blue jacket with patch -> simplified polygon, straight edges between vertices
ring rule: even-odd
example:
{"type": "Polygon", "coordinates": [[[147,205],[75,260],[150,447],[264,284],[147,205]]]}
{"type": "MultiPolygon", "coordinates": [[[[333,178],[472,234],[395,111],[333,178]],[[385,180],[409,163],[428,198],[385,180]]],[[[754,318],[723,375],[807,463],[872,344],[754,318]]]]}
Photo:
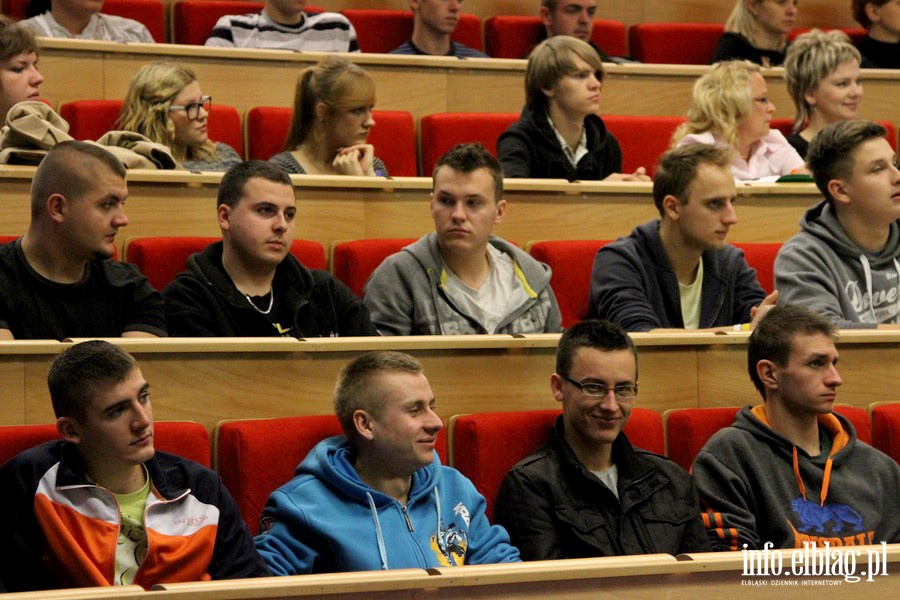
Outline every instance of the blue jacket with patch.
{"type": "Polygon", "coordinates": [[[294,478],[270,496],[263,514],[263,533],[255,538],[258,550],[274,574],[285,575],[406,568],[422,568],[520,561],[519,553],[502,527],[490,525],[485,515],[485,501],[470,481],[454,469],[441,465],[436,454],[433,462],[413,473],[407,506],[363,483],[352,464],[352,449],[345,436],[336,436],[320,442],[297,468],[294,478]]]}

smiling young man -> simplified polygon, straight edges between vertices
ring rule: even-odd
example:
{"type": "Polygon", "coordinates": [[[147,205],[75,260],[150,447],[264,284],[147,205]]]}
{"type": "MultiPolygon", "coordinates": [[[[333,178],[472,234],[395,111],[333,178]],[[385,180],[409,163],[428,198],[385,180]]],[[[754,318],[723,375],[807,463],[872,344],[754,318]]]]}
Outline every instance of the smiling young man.
{"type": "Polygon", "coordinates": [[[513,244],[491,234],[494,226],[501,223],[506,213],[508,203],[503,199],[502,174],[498,161],[479,144],[463,144],[454,147],[439,160],[434,171],[430,208],[436,231],[387,258],[371,276],[365,287],[364,301],[378,330],[384,335],[414,335],[559,332],[561,328],[561,315],[550,284],[550,270],[513,244]]]}
{"type": "Polygon", "coordinates": [[[49,5],[49,9],[41,14],[21,21],[22,25],[34,31],[36,35],[44,37],[84,39],[105,41],[153,43],[154,39],[144,24],[135,20],[113,15],[102,14],[103,0],[51,0],[42,2],[44,7],[49,5]]]}
{"type": "Polygon", "coordinates": [[[322,440],[299,465],[294,478],[269,496],[262,518],[262,532],[256,539],[256,547],[275,575],[456,566],[519,561],[519,554],[501,527],[491,526],[485,515],[485,501],[469,480],[453,468],[442,466],[434,449],[443,423],[434,411],[435,399],[420,362],[407,354],[390,351],[365,353],[344,366],[334,390],[335,412],[346,435],[322,440]]]}
{"type": "Polygon", "coordinates": [[[468,47],[451,39],[459,23],[463,0],[407,0],[414,16],[412,38],[391,52],[391,54],[418,55],[455,56],[459,58],[489,58],[485,53],[468,47]]]}
{"type": "Polygon", "coordinates": [[[149,385],[131,355],[106,341],[88,341],[69,348],[54,361],[47,377],[60,440],[47,442],[15,456],[0,469],[0,505],[6,521],[0,532],[0,577],[9,591],[134,584],[147,588],[159,583],[265,576],[269,574],[258,554],[235,504],[216,473],[192,461],[154,450],[154,427],[149,385]]]}
{"type": "Polygon", "coordinates": [[[775,282],[783,302],[805,306],[824,316],[839,328],[900,328],[900,175],[896,155],[884,136],[886,130],[880,125],[871,121],[852,120],[834,123],[819,132],[810,145],[807,160],[819,190],[825,195],[825,200],[808,210],[800,221],[801,231],[784,243],[775,260],[775,282]]]}
{"type": "Polygon", "coordinates": [[[900,468],[891,458],[857,439],[856,431],[847,419],[832,411],[842,380],[836,368],[839,356],[835,346],[836,330],[827,320],[802,307],[782,305],[770,310],[750,336],[748,351],[749,376],[765,402],[759,406],[742,408],[733,425],[716,433],[697,455],[692,469],[704,510],[703,518],[713,550],[756,549],[771,541],[775,548],[800,548],[807,542],[819,545],[844,546],[900,542],[900,505],[896,494],[900,486],[900,468]]]}
{"type": "Polygon", "coordinates": [[[623,431],[631,414],[638,391],[637,353],[632,340],[623,329],[607,321],[587,320],[572,326],[562,335],[557,350],[556,371],[549,380],[554,399],[562,404],[562,414],[557,420],[551,442],[515,465],[505,477],[498,495],[495,516],[497,523],[504,526],[525,560],[539,560],[635,554],[702,552],[709,549],[700,517],[697,494],[687,472],[666,458],[632,447],[623,431]]]}
{"type": "Polygon", "coordinates": [[[27,233],[21,238],[0,246],[0,339],[61,339],[79,337],[130,337],[166,335],[163,305],[159,294],[133,265],[113,260],[117,231],[129,223],[123,207],[127,196],[126,171],[117,158],[98,145],[68,140],[56,145],[48,152],[35,173],[31,188],[31,222],[27,233]]]}
{"type": "Polygon", "coordinates": [[[326,337],[376,335],[367,310],[358,297],[328,272],[308,269],[291,254],[297,208],[290,177],[275,165],[262,161],[250,161],[233,166],[223,177],[218,192],[218,220],[223,239],[208,246],[201,252],[190,257],[186,269],[163,292],[170,332],[174,336],[241,336],[326,337]]]}
{"type": "Polygon", "coordinates": [[[694,143],[675,148],[661,157],[653,185],[654,200],[661,217],[638,226],[630,235],[602,247],[595,258],[591,279],[590,309],[593,315],[610,320],[630,331],[723,328],[746,324],[751,328],[776,300],[777,293],[766,296],[741,251],[726,243],[727,233],[737,221],[734,205],[736,194],[734,179],[729,169],[730,151],[719,146],[694,143]]]}

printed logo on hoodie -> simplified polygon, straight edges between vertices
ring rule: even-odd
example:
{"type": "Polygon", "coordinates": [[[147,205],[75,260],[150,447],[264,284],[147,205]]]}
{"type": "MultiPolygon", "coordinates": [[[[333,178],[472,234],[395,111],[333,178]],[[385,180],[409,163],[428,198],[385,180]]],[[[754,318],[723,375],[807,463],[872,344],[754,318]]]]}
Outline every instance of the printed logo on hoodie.
{"type": "Polygon", "coordinates": [[[800,495],[790,503],[799,525],[789,524],[794,534],[794,547],[802,548],[804,541],[821,545],[827,542],[832,546],[845,546],[866,545],[874,543],[874,530],[865,530],[863,519],[859,512],[847,505],[840,503],[820,505],[816,502],[806,500],[800,495]]]}
{"type": "Polygon", "coordinates": [[[467,534],[466,530],[460,527],[455,522],[451,522],[447,527],[441,520],[439,530],[431,537],[430,546],[436,557],[438,562],[442,566],[462,566],[465,562],[468,544],[467,534]]]}

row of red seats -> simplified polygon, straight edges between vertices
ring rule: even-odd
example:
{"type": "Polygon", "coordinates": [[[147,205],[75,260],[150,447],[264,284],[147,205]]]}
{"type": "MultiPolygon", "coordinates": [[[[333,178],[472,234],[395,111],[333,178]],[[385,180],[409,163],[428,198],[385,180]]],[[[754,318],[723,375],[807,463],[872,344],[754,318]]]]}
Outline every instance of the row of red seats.
{"type": "MultiPolygon", "coordinates": [[[[334,415],[226,421],[219,423],[215,432],[216,468],[236,501],[248,526],[255,532],[268,494],[292,477],[297,464],[321,439],[342,433],[334,415]]],[[[495,498],[504,475],[514,464],[547,441],[558,410],[487,413],[454,416],[439,436],[437,450],[442,462],[451,464],[468,476],[486,499],[488,517],[493,515],[495,498]]],[[[667,411],[664,426],[661,414],[648,409],[635,408],[625,431],[634,445],[661,454],[668,450],[668,456],[688,470],[697,453],[715,432],[731,424],[738,407],[679,409],[667,411]]],[[[839,406],[836,410],[852,422],[861,441],[872,443],[900,463],[900,403],[872,405],[871,418],[864,408],[839,406]]],[[[209,466],[210,442],[206,429],[200,424],[181,422],[160,422],[155,425],[157,449],[177,453],[209,466]]],[[[55,425],[0,426],[0,464],[24,449],[56,437],[55,425]]]]}
{"type": "MultiPolygon", "coordinates": [[[[628,28],[620,21],[597,19],[594,23],[592,39],[609,55],[620,56],[630,55],[641,62],[679,64],[707,64],[717,41],[725,29],[721,23],[639,23],[628,28]]],[[[485,19],[483,42],[481,20],[473,14],[462,14],[453,38],[457,41],[496,58],[522,58],[542,37],[543,27],[538,16],[496,16],[485,19]]],[[[257,12],[262,9],[262,2],[242,0],[183,0],[174,4],[171,40],[178,44],[203,45],[220,16],[257,12]]],[[[405,10],[349,9],[342,12],[355,26],[361,51],[371,53],[386,53],[399,46],[410,37],[412,29],[412,13],[405,10]]],[[[105,0],[103,12],[137,20],[145,24],[157,42],[167,41],[165,6],[161,0],[105,0]]],[[[5,0],[3,12],[18,19],[28,16],[31,0],[5,0]]],[[[857,40],[865,35],[864,29],[852,28],[844,30],[857,40]]],[[[321,12],[323,8],[308,6],[308,12],[321,12]]]]}

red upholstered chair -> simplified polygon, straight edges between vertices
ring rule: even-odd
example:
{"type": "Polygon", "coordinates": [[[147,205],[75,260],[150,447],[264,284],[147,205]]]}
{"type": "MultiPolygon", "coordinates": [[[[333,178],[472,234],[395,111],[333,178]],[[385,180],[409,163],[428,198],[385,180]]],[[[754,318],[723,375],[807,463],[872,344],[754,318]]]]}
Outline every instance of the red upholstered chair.
{"type": "MultiPolygon", "coordinates": [[[[154,444],[156,449],[175,454],[210,467],[210,438],[207,430],[202,424],[185,421],[160,422],[154,423],[154,444]]],[[[17,425],[0,427],[0,465],[11,458],[24,450],[59,437],[55,424],[39,424],[37,425],[17,425]]]]}
{"type": "Polygon", "coordinates": [[[631,54],[633,58],[645,63],[691,64],[704,65],[708,64],[718,40],[724,32],[724,25],[720,23],[639,23],[630,27],[629,32],[631,54]]]}
{"type": "MultiPolygon", "coordinates": [[[[375,154],[384,161],[391,176],[413,177],[417,175],[415,136],[415,124],[411,113],[404,111],[372,111],[376,125],[371,129],[368,140],[375,148],[375,154]]],[[[292,118],[293,109],[288,107],[254,107],[247,112],[247,155],[249,159],[267,160],[283,150],[292,118]]]]}
{"type": "Polygon", "coordinates": [[[664,414],[667,445],[667,456],[686,470],[690,470],[695,457],[710,438],[719,430],[732,424],[740,407],[717,407],[715,408],[675,409],[668,411],[664,414]]]}
{"type": "Polygon", "coordinates": [[[900,403],[887,403],[871,406],[871,423],[872,443],[874,447],[889,455],[900,464],[900,403]]]}
{"type": "Polygon", "coordinates": [[[757,278],[760,284],[767,294],[774,290],[774,261],[778,252],[781,247],[782,243],[769,243],[735,242],[734,246],[743,250],[748,265],[756,270],[757,278]]]}
{"type": "Polygon", "coordinates": [[[441,156],[457,144],[471,142],[480,142],[492,155],[497,156],[497,138],[520,116],[515,113],[491,113],[457,112],[432,114],[420,118],[420,143],[422,166],[422,176],[430,177],[435,165],[441,156]]]}
{"type": "MultiPolygon", "coordinates": [[[[782,132],[785,137],[792,135],[793,122],[793,118],[776,118],[771,121],[770,126],[782,132]]],[[[886,129],[886,138],[891,145],[892,149],[897,150],[897,132],[894,124],[890,121],[876,121],[886,129]]]]}
{"type": "MultiPolygon", "coordinates": [[[[193,236],[189,237],[133,237],[126,240],[124,252],[124,260],[136,265],[156,289],[161,290],[186,268],[187,261],[191,254],[199,252],[209,244],[220,240],[220,237],[208,237],[193,236]]],[[[291,253],[303,264],[311,269],[325,269],[326,265],[324,249],[319,242],[307,240],[294,240],[291,247],[291,253]]]]}
{"type": "MultiPolygon", "coordinates": [[[[235,499],[243,517],[253,533],[258,531],[259,519],[268,497],[273,491],[291,479],[297,466],[320,440],[343,433],[335,415],[321,416],[303,416],[268,419],[225,421],[219,423],[215,429],[216,449],[216,468],[229,491],[235,499]]],[[[446,429],[439,434],[436,450],[444,463],[447,459],[446,429]]]]}
{"type": "MultiPolygon", "coordinates": [[[[550,439],[553,424],[560,411],[554,410],[485,413],[455,416],[450,420],[452,465],[469,478],[487,501],[487,517],[492,519],[496,497],[503,479],[511,467],[550,439]]],[[[632,445],[662,454],[664,448],[662,420],[658,412],[649,409],[635,408],[624,430],[632,445]]]]}
{"type": "MultiPolygon", "coordinates": [[[[128,18],[138,21],[145,25],[156,42],[162,43],[167,41],[166,34],[165,5],[159,0],[104,0],[102,12],[106,14],[128,18]]],[[[3,13],[18,20],[29,18],[31,0],[3,0],[3,13]]]]}
{"type": "MultiPolygon", "coordinates": [[[[497,58],[524,58],[544,37],[544,28],[539,17],[533,16],[510,16],[502,15],[487,18],[484,23],[486,52],[491,56],[497,58]]],[[[625,25],[618,21],[598,19],[594,20],[591,40],[609,56],[624,56],[628,54],[625,25]]]]}
{"type": "Polygon", "coordinates": [[[561,240],[559,241],[541,241],[528,243],[526,249],[534,258],[549,265],[552,271],[551,285],[560,307],[564,327],[569,327],[588,316],[591,273],[595,257],[599,248],[608,243],[608,240],[561,240]]]}
{"type": "MultiPolygon", "coordinates": [[[[117,129],[116,123],[124,103],[120,100],[78,100],[60,105],[60,116],[70,124],[69,134],[76,140],[96,140],[109,131],[117,129]]],[[[210,139],[229,144],[240,154],[243,149],[243,138],[240,114],[233,106],[218,105],[213,102],[208,123],[210,139]]]]}
{"type": "Polygon", "coordinates": [[[668,150],[673,132],[685,119],[680,116],[646,116],[604,115],[603,120],[609,130],[619,142],[623,156],[622,173],[632,173],[639,167],[643,166],[651,177],[655,174],[656,166],[660,156],[668,150]]]}
{"type": "Polygon", "coordinates": [[[365,284],[372,273],[381,263],[385,258],[399,251],[404,247],[416,241],[416,238],[389,238],[385,239],[372,239],[336,242],[332,245],[331,254],[331,269],[335,276],[344,283],[358,296],[362,295],[365,284]]]}
{"type": "Polygon", "coordinates": [[[856,430],[858,439],[868,444],[872,444],[872,429],[868,412],[866,409],[849,405],[841,405],[839,404],[834,406],[834,412],[838,413],[845,417],[849,420],[856,430]]]}
{"type": "MultiPolygon", "coordinates": [[[[341,12],[350,20],[356,30],[358,43],[362,53],[388,53],[406,42],[411,36],[413,28],[413,16],[410,10],[355,9],[346,9],[341,12]]],[[[461,13],[457,28],[451,38],[455,41],[478,51],[483,49],[480,17],[475,15],[461,13]]]]}
{"type": "Polygon", "coordinates": [[[182,0],[174,4],[173,13],[173,24],[174,42],[177,44],[204,45],[218,19],[227,15],[234,15],[256,13],[262,10],[265,3],[242,0],[182,0]]]}

